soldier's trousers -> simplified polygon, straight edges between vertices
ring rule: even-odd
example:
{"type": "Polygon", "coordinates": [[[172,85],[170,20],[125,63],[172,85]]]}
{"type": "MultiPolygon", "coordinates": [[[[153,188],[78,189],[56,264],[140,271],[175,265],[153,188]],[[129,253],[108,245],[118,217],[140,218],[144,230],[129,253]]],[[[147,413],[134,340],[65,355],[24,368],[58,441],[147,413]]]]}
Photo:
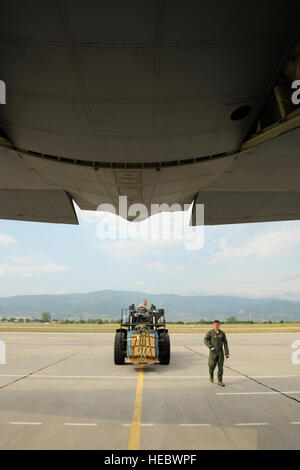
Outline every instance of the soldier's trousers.
{"type": "Polygon", "coordinates": [[[218,364],[218,381],[222,381],[223,375],[224,354],[223,352],[218,352],[215,350],[211,351],[210,350],[208,364],[209,368],[209,372],[210,376],[213,376],[215,368],[218,364]]]}

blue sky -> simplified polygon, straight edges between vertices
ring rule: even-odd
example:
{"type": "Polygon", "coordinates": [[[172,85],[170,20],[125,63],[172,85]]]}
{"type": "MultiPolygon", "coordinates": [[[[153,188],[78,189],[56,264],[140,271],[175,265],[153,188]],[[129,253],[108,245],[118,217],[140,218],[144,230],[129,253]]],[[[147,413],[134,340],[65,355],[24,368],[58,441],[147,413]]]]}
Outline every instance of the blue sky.
{"type": "MultiPolygon", "coordinates": [[[[144,234],[148,222],[140,224],[142,235],[138,240],[126,239],[100,239],[103,229],[108,223],[115,235],[121,235],[116,230],[117,217],[90,212],[83,212],[77,209],[80,226],[74,226],[0,220],[0,296],[9,296],[23,294],[53,294],[90,291],[106,289],[147,291],[151,300],[151,293],[206,294],[220,294],[259,297],[269,296],[300,300],[300,221],[230,225],[200,228],[196,229],[199,239],[204,235],[203,247],[198,250],[187,250],[185,239],[157,240],[146,240],[144,234]]],[[[180,214],[174,213],[172,221],[176,236],[181,222],[180,214]]],[[[166,230],[169,226],[168,215],[162,217],[162,225],[166,230]]],[[[126,226],[126,221],[122,225],[121,234],[126,226]]]]}

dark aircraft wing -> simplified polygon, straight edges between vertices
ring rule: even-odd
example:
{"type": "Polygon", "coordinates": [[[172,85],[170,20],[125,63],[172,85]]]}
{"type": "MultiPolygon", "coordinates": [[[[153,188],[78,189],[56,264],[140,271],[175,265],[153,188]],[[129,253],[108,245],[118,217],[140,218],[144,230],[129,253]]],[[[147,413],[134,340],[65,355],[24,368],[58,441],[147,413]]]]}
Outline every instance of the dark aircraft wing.
{"type": "Polygon", "coordinates": [[[300,1],[284,0],[245,2],[230,0],[223,2],[166,0],[156,2],[136,0],[127,1],[63,0],[58,2],[31,0],[24,2],[12,0],[1,5],[0,28],[0,79],[6,83],[6,103],[0,107],[0,217],[20,220],[77,223],[72,200],[82,209],[96,210],[100,203],[117,204],[119,195],[128,195],[128,204],[143,203],[149,208],[152,203],[190,204],[194,201],[205,203],[205,222],[213,224],[299,218],[300,171],[299,164],[299,106],[290,100],[293,80],[300,79],[300,49],[298,40],[300,11],[300,1]]]}

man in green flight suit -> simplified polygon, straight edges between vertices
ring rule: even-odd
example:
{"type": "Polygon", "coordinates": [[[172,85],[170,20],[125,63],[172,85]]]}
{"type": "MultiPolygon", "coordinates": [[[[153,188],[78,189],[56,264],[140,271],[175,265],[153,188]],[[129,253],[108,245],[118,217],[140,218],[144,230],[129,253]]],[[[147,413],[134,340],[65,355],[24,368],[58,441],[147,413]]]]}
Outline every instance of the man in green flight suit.
{"type": "Polygon", "coordinates": [[[218,385],[225,387],[225,385],[222,380],[223,376],[224,353],[223,349],[224,347],[226,359],[229,357],[229,352],[227,340],[225,333],[220,329],[220,324],[219,320],[215,320],[213,324],[213,329],[209,330],[206,335],[204,339],[205,344],[210,350],[208,363],[209,367],[210,382],[213,383],[214,381],[214,371],[218,363],[218,385]]]}

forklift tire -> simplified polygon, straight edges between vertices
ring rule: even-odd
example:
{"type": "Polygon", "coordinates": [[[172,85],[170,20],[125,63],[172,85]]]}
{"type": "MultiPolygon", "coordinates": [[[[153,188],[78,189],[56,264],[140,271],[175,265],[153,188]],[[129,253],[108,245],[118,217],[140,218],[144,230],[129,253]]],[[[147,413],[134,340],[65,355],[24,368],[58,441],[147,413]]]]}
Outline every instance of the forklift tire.
{"type": "Polygon", "coordinates": [[[114,350],[114,363],[117,365],[122,365],[125,363],[124,344],[124,335],[121,331],[117,331],[115,335],[114,350]]]}
{"type": "Polygon", "coordinates": [[[170,338],[168,333],[161,332],[160,335],[159,340],[159,360],[161,364],[165,365],[169,365],[170,361],[170,338]]]}

